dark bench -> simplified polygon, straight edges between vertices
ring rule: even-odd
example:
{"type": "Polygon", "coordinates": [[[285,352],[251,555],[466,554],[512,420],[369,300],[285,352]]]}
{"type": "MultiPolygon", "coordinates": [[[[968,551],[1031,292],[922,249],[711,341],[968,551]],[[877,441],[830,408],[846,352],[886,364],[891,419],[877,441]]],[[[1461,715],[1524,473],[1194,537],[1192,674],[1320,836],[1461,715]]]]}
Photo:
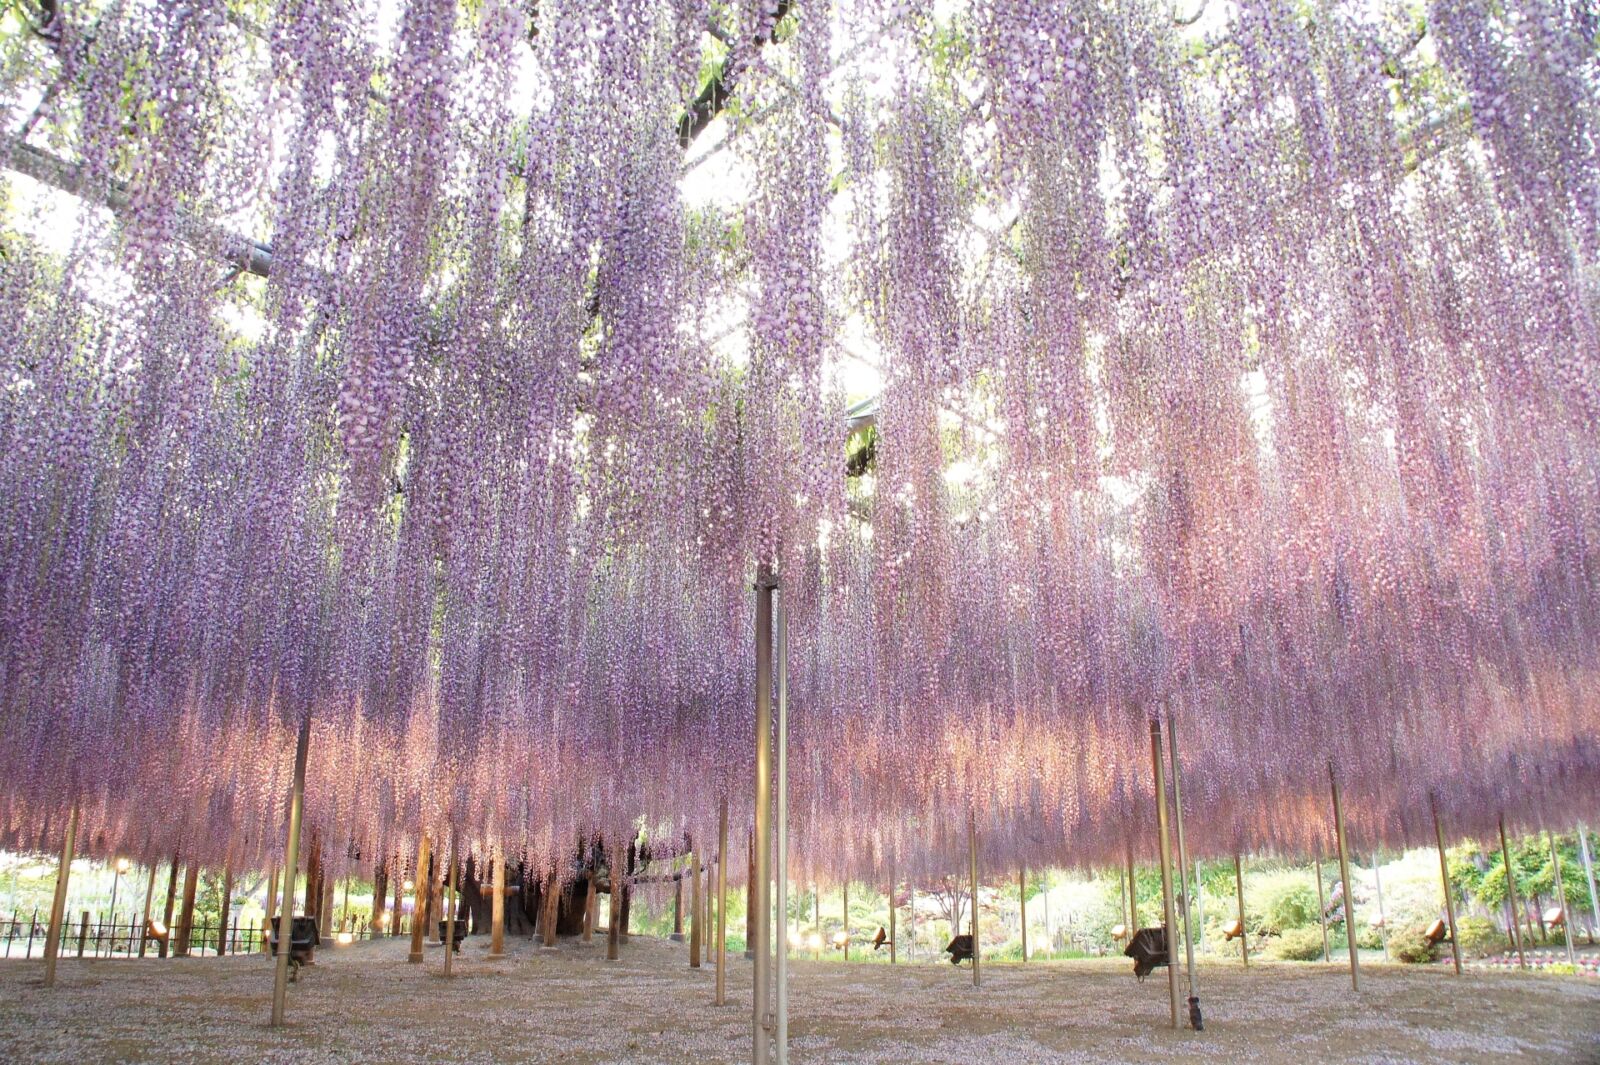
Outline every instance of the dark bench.
{"type": "MultiPolygon", "coordinates": [[[[320,945],[320,937],[316,917],[298,916],[292,919],[289,964],[291,981],[297,980],[300,965],[312,963],[315,948],[320,945]]],[[[273,955],[279,954],[281,949],[279,937],[280,921],[275,919],[270,925],[270,942],[273,955]]]]}
{"type": "Polygon", "coordinates": [[[1134,959],[1134,972],[1137,978],[1142,980],[1157,968],[1169,965],[1170,960],[1165,929],[1160,927],[1151,927],[1139,930],[1134,934],[1124,952],[1125,956],[1134,959]]]}
{"type": "Polygon", "coordinates": [[[462,940],[467,936],[467,921],[465,917],[456,917],[455,922],[455,936],[453,940],[449,939],[450,923],[447,919],[439,919],[439,934],[441,942],[452,943],[454,951],[460,953],[462,940]]]}

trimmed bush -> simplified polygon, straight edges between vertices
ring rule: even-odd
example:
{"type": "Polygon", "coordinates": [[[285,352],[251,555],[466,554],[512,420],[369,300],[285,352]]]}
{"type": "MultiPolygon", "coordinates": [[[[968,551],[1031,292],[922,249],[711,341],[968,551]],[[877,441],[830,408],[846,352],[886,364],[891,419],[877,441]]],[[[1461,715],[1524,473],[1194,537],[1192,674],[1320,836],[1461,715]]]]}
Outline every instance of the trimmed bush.
{"type": "Polygon", "coordinates": [[[1435,946],[1427,940],[1422,927],[1414,926],[1397,931],[1390,937],[1389,946],[1391,958],[1406,963],[1426,963],[1435,960],[1435,946]]]}
{"type": "Polygon", "coordinates": [[[1469,916],[1457,920],[1457,933],[1463,954],[1472,957],[1483,957],[1500,953],[1510,947],[1508,938],[1495,922],[1486,918],[1475,916],[1469,916]]]}
{"type": "Polygon", "coordinates": [[[1315,927],[1289,928],[1282,933],[1272,948],[1275,957],[1285,960],[1298,961],[1322,960],[1323,954],[1323,942],[1321,930],[1315,927]]]}
{"type": "MultiPolygon", "coordinates": [[[[1265,928],[1273,932],[1284,933],[1292,929],[1318,925],[1318,912],[1316,895],[1312,886],[1297,878],[1281,877],[1274,882],[1269,881],[1262,892],[1265,928]]],[[[1317,934],[1320,945],[1320,930],[1317,934]]]]}

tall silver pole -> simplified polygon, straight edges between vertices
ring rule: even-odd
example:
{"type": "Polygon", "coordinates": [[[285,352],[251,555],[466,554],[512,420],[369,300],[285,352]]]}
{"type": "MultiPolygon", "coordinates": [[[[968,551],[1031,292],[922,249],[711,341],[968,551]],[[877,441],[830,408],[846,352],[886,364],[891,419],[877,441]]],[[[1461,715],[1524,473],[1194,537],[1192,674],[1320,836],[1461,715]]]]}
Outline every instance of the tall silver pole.
{"type": "Polygon", "coordinates": [[[291,794],[290,814],[284,866],[283,901],[279,917],[278,940],[271,1019],[271,1027],[284,1025],[289,962],[293,932],[293,904],[299,856],[310,726],[310,717],[308,713],[302,722],[297,745],[291,794]]]}
{"type": "Polygon", "coordinates": [[[787,820],[787,611],[780,592],[776,613],[776,695],[777,699],[776,746],[776,870],[775,874],[776,910],[778,917],[776,951],[776,1030],[775,1065],[787,1065],[788,1007],[787,970],[788,944],[787,853],[788,843],[787,820]]]}
{"type": "Polygon", "coordinates": [[[1191,911],[1192,897],[1184,832],[1180,765],[1175,725],[1175,714],[1169,704],[1167,720],[1176,834],[1178,853],[1179,890],[1183,901],[1182,917],[1189,995],[1187,1002],[1191,1027],[1197,1031],[1203,1030],[1196,978],[1193,939],[1191,932],[1191,911]]]}
{"type": "Polygon", "coordinates": [[[755,640],[755,677],[756,699],[755,732],[755,797],[753,847],[755,858],[748,919],[749,949],[753,958],[752,1047],[754,1065],[769,1065],[773,1024],[771,976],[772,957],[770,937],[772,854],[771,815],[772,793],[772,599],[776,582],[768,565],[759,564],[756,577],[755,640]]]}

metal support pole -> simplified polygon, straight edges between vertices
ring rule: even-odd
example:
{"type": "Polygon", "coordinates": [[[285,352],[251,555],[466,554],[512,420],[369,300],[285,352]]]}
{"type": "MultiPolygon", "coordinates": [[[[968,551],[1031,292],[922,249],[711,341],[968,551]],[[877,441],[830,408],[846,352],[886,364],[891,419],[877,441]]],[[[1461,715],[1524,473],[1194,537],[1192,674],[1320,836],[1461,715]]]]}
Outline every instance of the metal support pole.
{"type": "MultiPolygon", "coordinates": [[[[1575,963],[1571,924],[1571,916],[1565,892],[1561,861],[1556,835],[1552,832],[1547,832],[1552,856],[1554,876],[1553,888],[1561,913],[1567,959],[1567,963],[1571,965],[1575,963]]],[[[1452,939],[1455,933],[1452,927],[1452,939]]]]}
{"type": "Polygon", "coordinates": [[[1580,852],[1587,883],[1591,905],[1590,943],[1593,944],[1595,931],[1600,928],[1600,895],[1597,895],[1596,880],[1585,826],[1579,826],[1580,852]]]}
{"type": "MultiPolygon", "coordinates": [[[[1355,919],[1354,890],[1349,868],[1348,851],[1340,789],[1334,762],[1330,757],[1328,765],[1334,812],[1337,850],[1344,896],[1344,913],[1352,990],[1359,991],[1359,972],[1358,949],[1354,925],[1355,919]]],[[[1452,940],[1454,934],[1452,921],[1452,940]]]]}
{"type": "Polygon", "coordinates": [[[754,1065],[769,1065],[773,1026],[772,1009],[770,920],[771,914],[772,692],[772,660],[773,656],[772,593],[776,584],[769,567],[762,563],[757,569],[755,588],[755,754],[753,862],[747,922],[747,952],[753,957],[752,1048],[754,1065]]]}
{"type": "Polygon", "coordinates": [[[297,743],[291,795],[289,823],[284,866],[284,902],[279,916],[278,951],[274,968],[274,988],[270,1025],[277,1027],[284,1025],[290,952],[293,935],[293,910],[294,888],[299,858],[299,846],[303,815],[306,767],[310,732],[310,717],[308,713],[303,719],[297,743]]]}
{"type": "Polygon", "coordinates": [[[787,1065],[788,1013],[788,800],[787,745],[788,712],[787,701],[787,612],[781,593],[775,612],[776,618],[776,828],[775,911],[777,916],[776,947],[776,1013],[774,1059],[776,1065],[787,1065]]]}
{"type": "Polygon", "coordinates": [[[1520,969],[1526,969],[1526,961],[1520,927],[1520,916],[1517,899],[1515,870],[1511,859],[1502,812],[1498,825],[1504,869],[1507,881],[1507,896],[1511,911],[1511,932],[1513,943],[1517,953],[1520,969]]]}
{"type": "Polygon", "coordinates": [[[1459,941],[1457,933],[1453,897],[1450,884],[1444,841],[1435,795],[1430,792],[1429,796],[1430,806],[1435,828],[1443,892],[1451,942],[1454,970],[1457,975],[1461,975],[1463,968],[1459,941]]]}
{"type": "Polygon", "coordinates": [[[1191,921],[1191,908],[1193,904],[1192,883],[1189,872],[1184,830],[1180,762],[1175,723],[1176,713],[1168,706],[1167,725],[1176,834],[1180,894],[1183,901],[1182,920],[1189,994],[1187,1002],[1190,1025],[1194,1031],[1203,1031],[1203,1023],[1199,1002],[1191,921]]]}
{"type": "Polygon", "coordinates": [[[70,874],[70,867],[73,859],[79,815],[78,805],[74,803],[69,814],[68,826],[65,832],[52,903],[47,939],[45,945],[45,967],[43,983],[46,988],[54,985],[62,934],[70,874]]]}
{"type": "Polygon", "coordinates": [[[1154,770],[1154,783],[1157,812],[1158,844],[1164,913],[1164,937],[1167,950],[1171,1023],[1174,1029],[1179,1028],[1179,998],[1177,969],[1173,956],[1173,941],[1176,927],[1171,870],[1171,846],[1169,838],[1168,813],[1160,723],[1153,718],[1150,723],[1151,748],[1154,770]]]}
{"type": "Polygon", "coordinates": [[[1241,955],[1244,967],[1248,968],[1249,960],[1248,929],[1246,918],[1244,891],[1242,876],[1242,866],[1240,856],[1236,853],[1234,862],[1236,875],[1237,905],[1238,918],[1240,929],[1241,955]]]}
{"type": "MultiPolygon", "coordinates": [[[[423,945],[426,926],[427,909],[424,900],[431,892],[431,869],[430,838],[425,831],[419,839],[417,865],[414,877],[414,900],[412,917],[410,950],[407,959],[409,963],[420,964],[424,958],[423,945]]],[[[287,894],[292,899],[292,890],[287,894]]]]}
{"type": "Polygon", "coordinates": [[[979,908],[979,880],[975,820],[975,812],[969,811],[969,821],[968,825],[971,902],[970,928],[972,939],[972,968],[973,984],[975,988],[981,985],[980,967],[981,963],[979,908]]]}
{"type": "Polygon", "coordinates": [[[726,1003],[726,918],[727,884],[726,867],[728,847],[728,810],[727,801],[724,797],[719,804],[717,877],[715,935],[716,979],[715,983],[714,1004],[720,1007],[726,1003]]]}

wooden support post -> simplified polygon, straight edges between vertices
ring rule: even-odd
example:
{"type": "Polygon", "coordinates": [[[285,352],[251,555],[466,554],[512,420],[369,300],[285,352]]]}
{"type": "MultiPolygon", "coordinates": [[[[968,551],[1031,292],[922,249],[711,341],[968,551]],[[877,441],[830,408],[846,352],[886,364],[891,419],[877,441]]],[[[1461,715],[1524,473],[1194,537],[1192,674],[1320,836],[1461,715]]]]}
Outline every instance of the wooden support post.
{"type": "Polygon", "coordinates": [[[622,870],[613,864],[610,870],[610,879],[608,904],[607,961],[617,961],[620,957],[620,931],[622,919],[621,912],[621,897],[622,891],[621,882],[623,875],[622,870]]]}
{"type": "Polygon", "coordinates": [[[701,894],[701,884],[700,857],[697,852],[690,851],[690,862],[691,890],[690,897],[689,966],[693,968],[701,968],[701,954],[702,936],[704,928],[701,894]]]}
{"type": "Polygon", "coordinates": [[[169,878],[163,914],[163,928],[165,933],[158,943],[158,957],[164,958],[168,956],[172,937],[173,921],[178,880],[179,862],[179,854],[175,852],[169,868],[169,878]]]}
{"type": "MultiPolygon", "coordinates": [[[[305,889],[303,911],[304,916],[319,918],[319,932],[327,931],[326,924],[321,919],[321,907],[323,872],[321,856],[321,843],[318,829],[313,826],[310,832],[309,845],[306,864],[305,889]]],[[[292,898],[288,905],[293,906],[292,898]]]]}
{"type": "Polygon", "coordinates": [[[1139,920],[1137,906],[1135,870],[1131,841],[1131,837],[1125,841],[1127,884],[1128,932],[1130,937],[1139,927],[1139,920]]]}
{"type": "Polygon", "coordinates": [[[1328,768],[1334,813],[1336,840],[1344,902],[1344,918],[1350,967],[1350,976],[1353,991],[1359,991],[1359,968],[1357,938],[1355,928],[1355,911],[1354,888],[1350,873],[1345,825],[1338,778],[1334,763],[1331,757],[1328,762],[1328,768]]]}
{"type": "Polygon", "coordinates": [[[427,920],[425,900],[431,892],[430,849],[430,839],[427,833],[422,833],[419,842],[417,863],[414,879],[414,897],[410,949],[407,960],[413,964],[420,964],[424,958],[423,946],[427,920]]]}
{"type": "Polygon", "coordinates": [[[979,907],[979,878],[975,818],[975,812],[969,809],[968,828],[970,887],[971,901],[972,973],[974,988],[981,986],[981,953],[979,907]]]}
{"type": "Polygon", "coordinates": [[[1591,918],[1588,938],[1591,946],[1595,943],[1595,932],[1600,930],[1600,893],[1597,889],[1594,867],[1585,826],[1580,825],[1578,830],[1580,847],[1580,854],[1586,879],[1591,907],[1591,918]]]}
{"type": "Polygon", "coordinates": [[[373,900],[368,921],[373,937],[382,934],[388,923],[387,896],[390,863],[385,856],[381,855],[374,860],[373,881],[373,900]]]}
{"type": "Polygon", "coordinates": [[[1021,945],[1022,960],[1025,964],[1028,959],[1028,933],[1026,903],[1026,871],[1025,866],[1020,869],[1018,874],[1021,945]]]}
{"type": "Polygon", "coordinates": [[[84,953],[90,917],[90,911],[86,909],[81,911],[80,928],[77,943],[76,957],[81,961],[84,953]]]}
{"type": "Polygon", "coordinates": [[[492,865],[491,932],[490,950],[488,956],[489,960],[496,960],[504,957],[504,922],[506,887],[504,854],[502,846],[496,845],[493,850],[492,865]]]}
{"type": "Polygon", "coordinates": [[[598,908],[597,872],[591,871],[588,879],[581,937],[582,942],[591,943],[593,934],[597,922],[598,908]]]}
{"type": "Polygon", "coordinates": [[[1387,920],[1381,881],[1381,867],[1382,861],[1381,852],[1375,852],[1373,858],[1373,868],[1377,902],[1379,910],[1379,921],[1380,941],[1385,963],[1391,961],[1387,945],[1387,920]]]}
{"type": "Polygon", "coordinates": [[[452,976],[452,962],[455,951],[457,931],[456,924],[456,915],[459,904],[458,890],[460,857],[459,852],[459,834],[452,828],[451,839],[451,848],[448,861],[448,890],[444,900],[445,933],[442,939],[444,947],[444,975],[448,977],[452,976]]]}
{"type": "Polygon", "coordinates": [[[754,954],[751,922],[754,904],[755,876],[754,832],[752,828],[747,833],[747,866],[746,905],[747,913],[744,957],[748,960],[753,960],[754,954]]]}
{"type": "Polygon", "coordinates": [[[392,881],[393,898],[388,935],[397,937],[402,934],[401,927],[403,915],[404,868],[397,851],[393,858],[392,881]]]}
{"type": "Polygon", "coordinates": [[[683,882],[681,873],[674,881],[673,913],[674,928],[668,939],[674,942],[685,942],[683,907],[683,882]]]}
{"type": "MultiPolygon", "coordinates": [[[[278,893],[279,872],[276,866],[270,866],[267,875],[267,883],[264,904],[265,919],[269,922],[275,920],[278,910],[278,893]]],[[[266,945],[262,947],[264,953],[270,951],[270,945],[266,945]]]]}
{"type": "Polygon", "coordinates": [[[219,906],[219,926],[216,953],[218,957],[226,956],[227,952],[227,937],[231,905],[232,879],[231,863],[226,863],[224,869],[224,873],[221,896],[219,906]]]}
{"type": "Polygon", "coordinates": [[[556,925],[558,916],[559,896],[561,887],[557,870],[553,867],[547,874],[541,902],[539,921],[539,930],[542,940],[542,950],[557,950],[556,933],[556,925]]]}
{"type": "Polygon", "coordinates": [[[848,878],[842,883],[842,900],[841,905],[843,928],[843,960],[848,962],[850,958],[850,950],[851,942],[848,897],[848,878]]]}
{"type": "Polygon", "coordinates": [[[139,958],[146,957],[147,934],[150,921],[157,867],[156,863],[152,862],[148,870],[147,890],[142,913],[142,922],[139,932],[139,958]]]}
{"type": "Polygon", "coordinates": [[[1154,781],[1157,810],[1158,848],[1163,897],[1164,937],[1167,949],[1171,1026],[1175,1029],[1179,1027],[1179,997],[1177,968],[1174,950],[1176,927],[1171,869],[1171,848],[1168,825],[1169,821],[1160,725],[1156,719],[1150,721],[1151,748],[1154,768],[1154,781]]]}
{"type": "Polygon", "coordinates": [[[335,897],[336,877],[328,875],[325,867],[321,882],[322,894],[318,909],[319,919],[319,928],[324,935],[332,935],[335,931],[335,910],[334,901],[335,897]]]}
{"type": "MultiPolygon", "coordinates": [[[[1552,832],[1547,832],[1552,857],[1554,878],[1553,887],[1556,903],[1561,913],[1568,966],[1575,964],[1571,925],[1571,915],[1565,893],[1561,859],[1557,843],[1557,836],[1552,832]]],[[[1452,921],[1452,940],[1456,939],[1452,921]]],[[[1459,967],[1459,952],[1457,955],[1459,967]]]]}
{"type": "Polygon", "coordinates": [[[1435,796],[1431,791],[1429,795],[1430,807],[1434,823],[1441,874],[1441,880],[1450,935],[1454,971],[1458,975],[1462,975],[1463,965],[1456,925],[1453,896],[1451,888],[1443,833],[1435,796]]]}
{"type": "Polygon", "coordinates": [[[1196,1031],[1204,1030],[1198,996],[1192,925],[1194,920],[1204,920],[1195,901],[1198,874],[1191,880],[1185,837],[1181,785],[1182,775],[1176,727],[1176,712],[1169,703],[1167,711],[1168,755],[1170,759],[1174,822],[1177,852],[1178,889],[1182,904],[1182,921],[1186,971],[1189,991],[1187,1003],[1191,1028],[1196,1031]]]}
{"type": "Polygon", "coordinates": [[[279,922],[279,950],[274,968],[274,990],[270,1025],[276,1027],[284,1025],[290,953],[292,939],[294,886],[299,858],[299,844],[303,814],[305,778],[310,729],[309,713],[303,720],[298,738],[291,794],[289,824],[284,866],[284,893],[279,922]]]}
{"type": "Polygon", "coordinates": [[[633,877],[636,869],[637,837],[629,842],[626,863],[626,874],[622,881],[620,909],[621,914],[620,927],[620,943],[630,942],[631,920],[631,890],[633,877]]]}
{"type": "Polygon", "coordinates": [[[1326,910],[1326,901],[1322,873],[1320,847],[1320,843],[1314,843],[1314,865],[1319,907],[1319,924],[1322,934],[1324,963],[1330,963],[1331,959],[1327,929],[1326,910]]]}
{"type": "Polygon", "coordinates": [[[716,944],[716,972],[714,1005],[721,1006],[726,1003],[726,912],[727,886],[726,867],[728,852],[728,814],[727,801],[724,797],[719,803],[717,869],[716,914],[715,936],[716,944]]]}
{"type": "Polygon", "coordinates": [[[1242,866],[1240,856],[1236,853],[1234,862],[1236,877],[1237,901],[1237,910],[1240,929],[1241,953],[1243,964],[1247,969],[1249,962],[1249,949],[1248,938],[1249,934],[1246,917],[1244,890],[1242,876],[1242,866]]]}
{"type": "Polygon", "coordinates": [[[185,870],[182,904],[175,936],[175,956],[187,957],[191,952],[195,905],[197,892],[199,869],[197,861],[191,860],[185,870]]]}
{"type": "Polygon", "coordinates": [[[897,915],[896,894],[897,881],[894,872],[894,862],[891,857],[888,897],[888,944],[890,948],[890,963],[894,965],[897,961],[897,938],[896,919],[897,915]]]}

